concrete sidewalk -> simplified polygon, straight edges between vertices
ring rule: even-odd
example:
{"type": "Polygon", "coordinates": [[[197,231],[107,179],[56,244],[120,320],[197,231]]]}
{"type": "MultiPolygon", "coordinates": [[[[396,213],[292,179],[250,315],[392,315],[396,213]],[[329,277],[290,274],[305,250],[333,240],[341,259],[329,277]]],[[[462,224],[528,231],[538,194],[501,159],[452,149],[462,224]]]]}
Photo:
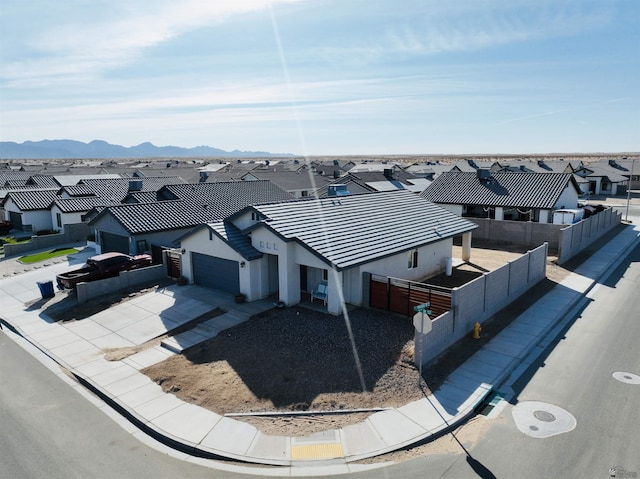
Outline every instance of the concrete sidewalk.
{"type": "MultiPolygon", "coordinates": [[[[163,360],[175,352],[163,347],[151,348],[120,361],[106,361],[103,348],[135,345],[168,332],[191,318],[217,307],[234,312],[229,316],[216,316],[199,334],[205,338],[273,306],[266,301],[234,305],[231,296],[214,294],[196,286],[164,288],[80,321],[70,323],[54,322],[38,309],[24,306],[40,297],[36,282],[46,280],[60,270],[68,269],[68,264],[56,265],[0,281],[0,308],[2,319],[49,356],[72,372],[141,429],[163,442],[184,452],[212,458],[226,457],[244,462],[296,467],[296,473],[309,473],[308,467],[322,466],[323,474],[345,473],[353,470],[349,463],[402,448],[440,434],[460,424],[472,414],[479,404],[515,370],[544,337],[624,254],[638,241],[640,229],[628,227],[582,265],[573,273],[521,315],[452,374],[436,392],[418,401],[372,414],[361,423],[302,437],[290,437],[267,435],[248,424],[181,401],[171,394],[163,393],[161,387],[139,372],[143,368],[163,360]]],[[[260,469],[261,475],[282,475],[282,469],[260,469]]],[[[193,336],[183,336],[183,347],[202,338],[193,336]]]]}

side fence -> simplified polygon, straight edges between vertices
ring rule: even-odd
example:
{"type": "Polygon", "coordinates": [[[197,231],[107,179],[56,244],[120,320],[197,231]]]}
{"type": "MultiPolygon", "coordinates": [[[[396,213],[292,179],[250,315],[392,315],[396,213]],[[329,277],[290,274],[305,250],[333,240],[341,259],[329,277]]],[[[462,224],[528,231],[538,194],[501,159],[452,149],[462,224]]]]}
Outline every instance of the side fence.
{"type": "Polygon", "coordinates": [[[546,277],[546,263],[548,251],[548,243],[544,244],[526,253],[519,258],[460,287],[452,289],[451,310],[432,320],[432,330],[425,335],[415,331],[415,364],[424,364],[433,359],[466,335],[472,334],[474,322],[482,323],[494,314],[512,302],[537,283],[546,277]]]}
{"type": "Polygon", "coordinates": [[[77,284],[76,289],[78,302],[83,303],[95,297],[131,287],[140,284],[166,277],[166,266],[162,264],[157,265],[144,268],[121,272],[119,276],[91,282],[77,284]]]}
{"type": "Polygon", "coordinates": [[[36,250],[50,248],[70,243],[86,242],[89,229],[87,225],[83,223],[65,225],[65,229],[64,233],[59,233],[55,234],[38,236],[36,235],[32,236],[30,241],[22,243],[4,245],[4,251],[5,257],[20,255],[36,250]]]}
{"type": "Polygon", "coordinates": [[[560,233],[558,255],[558,263],[562,264],[566,262],[592,243],[621,223],[622,217],[622,213],[612,208],[608,208],[579,222],[562,229],[560,233]]]}

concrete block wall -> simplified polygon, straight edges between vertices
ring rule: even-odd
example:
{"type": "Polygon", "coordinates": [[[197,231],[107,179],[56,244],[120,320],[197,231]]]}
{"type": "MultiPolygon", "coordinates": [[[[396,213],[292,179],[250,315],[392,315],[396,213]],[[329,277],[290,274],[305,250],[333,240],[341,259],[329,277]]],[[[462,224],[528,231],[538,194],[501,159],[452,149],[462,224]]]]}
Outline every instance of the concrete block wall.
{"type": "Polygon", "coordinates": [[[609,208],[601,212],[577,223],[567,226],[560,231],[560,235],[558,253],[558,263],[561,264],[565,263],[602,236],[620,224],[622,220],[622,213],[612,208],[609,208]]]}
{"type": "Polygon", "coordinates": [[[546,265],[548,247],[546,243],[498,269],[485,274],[461,287],[452,289],[452,310],[432,320],[432,330],[425,335],[416,331],[414,338],[416,347],[415,362],[424,364],[435,358],[456,342],[473,331],[473,326],[477,321],[481,324],[501,309],[511,303],[546,276],[546,265]]]}
{"type": "Polygon", "coordinates": [[[479,226],[479,228],[473,231],[473,238],[476,240],[493,242],[499,244],[516,244],[534,248],[546,242],[553,251],[557,249],[560,236],[560,231],[563,226],[549,223],[528,222],[522,221],[496,220],[483,218],[466,218],[479,226]]]}
{"type": "Polygon", "coordinates": [[[83,303],[93,298],[131,287],[136,285],[145,283],[162,278],[166,276],[166,267],[163,265],[155,265],[148,267],[135,270],[122,272],[119,276],[96,281],[78,284],[76,288],[78,302],[83,303]]]}
{"type": "Polygon", "coordinates": [[[56,234],[39,236],[32,236],[30,241],[22,243],[12,244],[4,244],[5,257],[9,257],[19,255],[23,255],[30,252],[60,246],[65,244],[83,242],[87,240],[88,228],[86,224],[65,225],[65,232],[56,234]]]}

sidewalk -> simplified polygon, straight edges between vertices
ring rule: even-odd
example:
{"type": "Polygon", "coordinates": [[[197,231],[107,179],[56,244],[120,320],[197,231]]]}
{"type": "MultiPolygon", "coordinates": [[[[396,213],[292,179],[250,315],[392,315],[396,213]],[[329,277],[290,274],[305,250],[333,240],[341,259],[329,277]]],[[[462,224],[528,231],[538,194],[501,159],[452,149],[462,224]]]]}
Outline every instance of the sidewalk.
{"type": "MultiPolygon", "coordinates": [[[[266,302],[235,304],[224,295],[204,294],[196,287],[169,287],[139,297],[124,306],[126,311],[113,308],[81,321],[66,323],[53,321],[37,309],[24,305],[40,298],[37,282],[49,280],[58,272],[70,268],[66,262],[0,280],[0,308],[2,319],[46,354],[67,369],[142,430],[162,442],[183,452],[211,458],[229,458],[244,462],[295,467],[296,474],[309,473],[308,467],[322,466],[323,475],[354,471],[351,462],[396,450],[441,434],[465,421],[491,392],[503,383],[547,334],[584,296],[639,238],[640,228],[628,227],[521,315],[452,374],[437,391],[421,400],[372,414],[361,423],[302,437],[290,437],[267,435],[248,424],[181,401],[171,394],[163,393],[161,387],[138,371],[175,353],[165,347],[152,348],[120,361],[104,360],[104,348],[138,344],[169,330],[206,310],[219,306],[236,311],[231,317],[240,320],[272,306],[266,302]]],[[[217,323],[211,319],[209,334],[215,334],[234,323],[228,318],[217,323]]],[[[282,475],[282,468],[260,468],[261,475],[282,475]]]]}

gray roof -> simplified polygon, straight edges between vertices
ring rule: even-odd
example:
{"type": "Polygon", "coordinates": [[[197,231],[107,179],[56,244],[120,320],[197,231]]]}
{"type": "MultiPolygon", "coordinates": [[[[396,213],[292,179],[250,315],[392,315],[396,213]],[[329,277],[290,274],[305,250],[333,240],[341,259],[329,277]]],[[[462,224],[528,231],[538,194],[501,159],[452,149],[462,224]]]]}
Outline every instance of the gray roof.
{"type": "Polygon", "coordinates": [[[557,173],[526,173],[504,172],[493,173],[490,180],[486,181],[479,179],[476,173],[451,171],[438,176],[419,196],[436,203],[449,204],[460,204],[509,207],[523,207],[545,209],[552,209],[567,185],[571,183],[578,191],[579,189],[571,174],[557,173]]]}
{"type": "Polygon", "coordinates": [[[76,197],[78,198],[56,199],[54,203],[63,213],[82,212],[86,212],[97,206],[107,206],[114,203],[109,203],[99,197],[76,197]]]}
{"type": "Polygon", "coordinates": [[[206,224],[210,229],[227,243],[231,247],[247,260],[252,260],[261,258],[263,254],[252,246],[250,236],[242,234],[238,228],[230,222],[218,222],[206,224]]]}
{"type": "Polygon", "coordinates": [[[7,194],[7,198],[11,198],[18,208],[23,211],[44,210],[48,209],[55,199],[57,199],[57,192],[55,189],[47,190],[32,190],[26,191],[12,191],[7,194]]]}
{"type": "Polygon", "coordinates": [[[286,191],[307,190],[313,190],[319,188],[333,179],[318,175],[314,175],[313,173],[301,170],[295,171],[285,171],[281,170],[275,171],[270,171],[255,169],[243,176],[243,180],[247,176],[252,176],[260,180],[269,180],[281,188],[286,191]]]}
{"type": "Polygon", "coordinates": [[[179,177],[174,176],[170,177],[136,178],[100,179],[86,179],[82,183],[65,189],[72,193],[76,188],[83,191],[89,191],[97,196],[99,196],[106,200],[113,202],[120,202],[129,192],[130,182],[135,181],[140,182],[141,189],[137,191],[156,191],[168,184],[184,184],[184,180],[179,177]]]}
{"type": "Polygon", "coordinates": [[[475,224],[439,207],[415,194],[405,190],[391,191],[329,198],[302,200],[292,202],[252,206],[265,219],[253,228],[263,225],[287,241],[296,241],[340,270],[352,267],[402,252],[476,229],[475,224]]]}
{"type": "Polygon", "coordinates": [[[252,204],[288,200],[292,199],[291,195],[267,181],[249,182],[210,183],[173,185],[168,185],[166,189],[173,192],[180,199],[147,203],[138,203],[109,206],[92,219],[91,224],[106,214],[112,214],[130,233],[135,234],[158,231],[189,228],[202,224],[221,221],[227,217],[252,204]]]}

